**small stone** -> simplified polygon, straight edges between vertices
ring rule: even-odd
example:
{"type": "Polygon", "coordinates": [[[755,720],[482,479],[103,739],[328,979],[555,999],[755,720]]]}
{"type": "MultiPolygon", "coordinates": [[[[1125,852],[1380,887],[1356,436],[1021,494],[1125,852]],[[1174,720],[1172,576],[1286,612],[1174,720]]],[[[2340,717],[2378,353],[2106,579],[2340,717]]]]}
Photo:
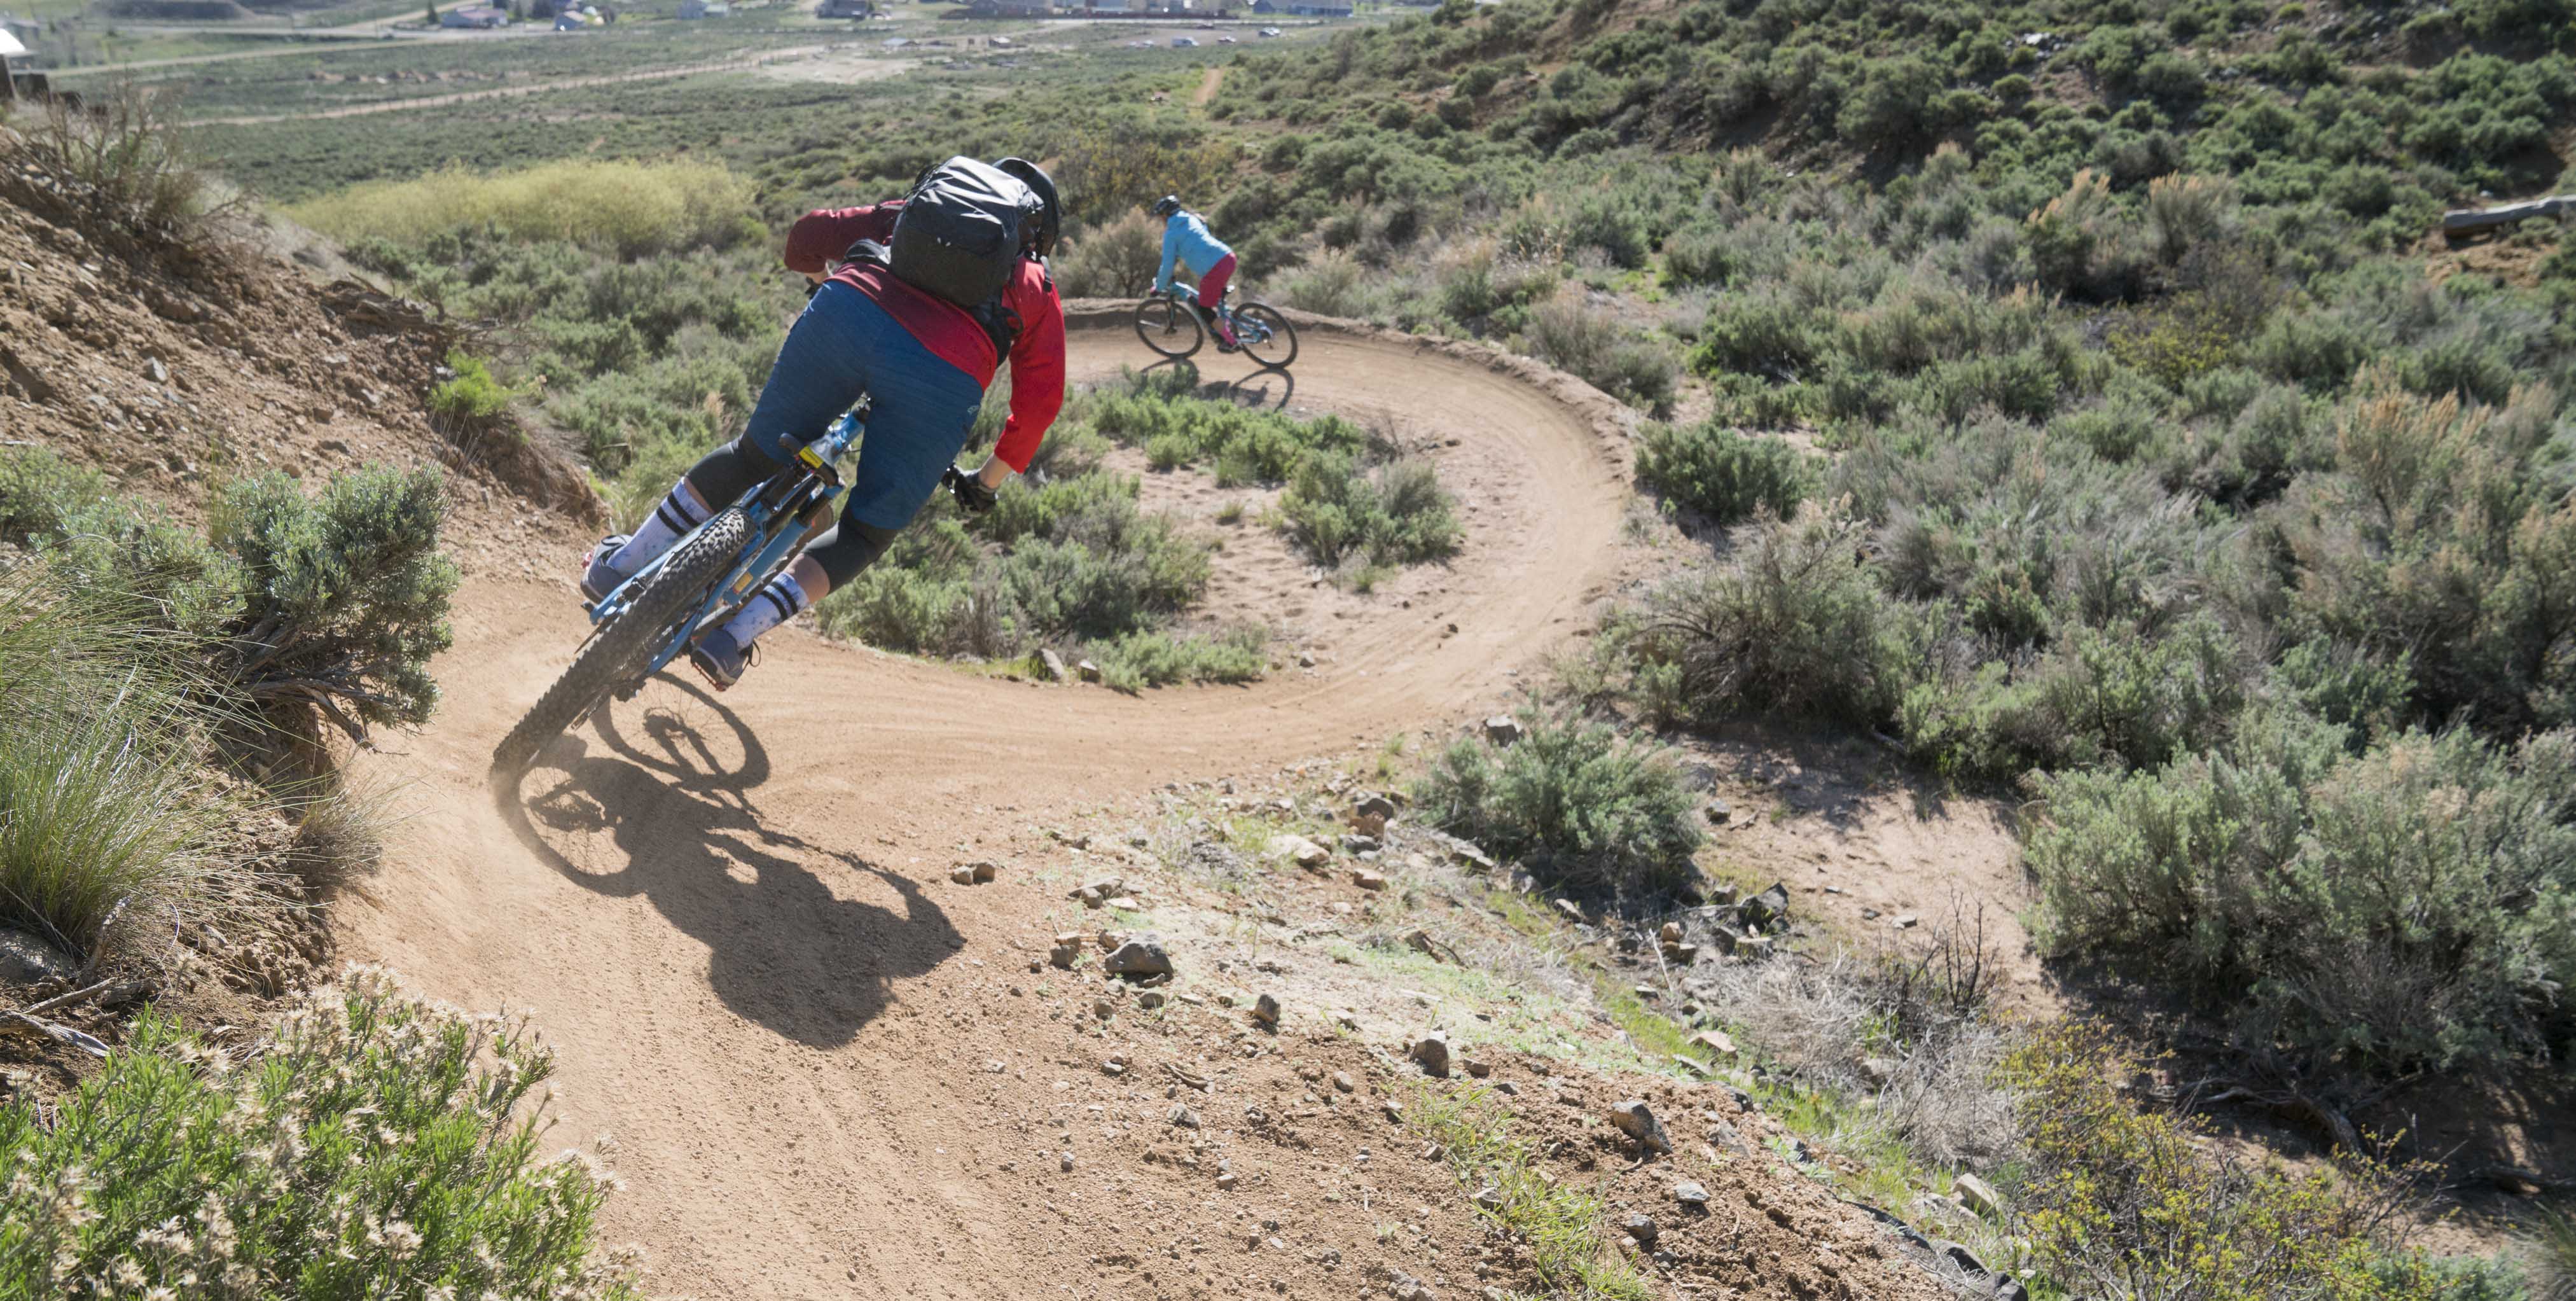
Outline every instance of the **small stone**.
{"type": "Polygon", "coordinates": [[[1496,861],[1475,845],[1461,841],[1452,845],[1450,853],[1453,860],[1473,872],[1491,873],[1499,869],[1496,861]]]}
{"type": "Polygon", "coordinates": [[[1481,1079],[1490,1077],[1493,1068],[1490,1063],[1480,1059],[1461,1059],[1460,1065],[1470,1077],[1481,1079]]]}
{"type": "Polygon", "coordinates": [[[1482,727],[1487,740],[1497,746],[1510,746],[1523,738],[1525,730],[1517,720],[1507,715],[1495,715],[1484,720],[1482,727]]]}
{"type": "Polygon", "coordinates": [[[1625,1233],[1642,1245],[1651,1248],[1658,1238],[1659,1229],[1655,1221],[1648,1215],[1638,1212],[1632,1212],[1625,1217],[1621,1226],[1625,1233]]]}
{"type": "Polygon", "coordinates": [[[1674,1149],[1661,1124],[1643,1099],[1629,1099],[1613,1105],[1605,1115],[1608,1122],[1643,1146],[1658,1152],[1671,1153],[1674,1149]]]}
{"type": "Polygon", "coordinates": [[[1672,1054],[1672,1061],[1701,1076],[1710,1076],[1715,1074],[1715,1068],[1709,1063],[1684,1054],[1672,1054]]]}
{"type": "Polygon", "coordinates": [[[1273,859],[1283,859],[1310,870],[1322,867],[1330,861],[1331,852],[1323,846],[1303,836],[1283,833],[1272,837],[1266,844],[1266,851],[1273,859]]]}
{"type": "Polygon", "coordinates": [[[1707,804],[1705,814],[1710,822],[1721,826],[1725,825],[1731,820],[1733,811],[1731,805],[1724,799],[1712,799],[1707,804]]]}
{"type": "Polygon", "coordinates": [[[53,979],[70,979],[79,971],[78,963],[48,942],[28,932],[0,926],[0,981],[16,984],[30,985],[53,979]]]}
{"type": "Polygon", "coordinates": [[[1162,1007],[1167,1000],[1164,992],[1157,990],[1146,990],[1138,994],[1137,1001],[1140,1009],[1153,1010],[1162,1007]]]}
{"type": "Polygon", "coordinates": [[[1351,820],[1354,830],[1361,835],[1372,839],[1383,837],[1387,824],[1387,817],[1375,814],[1355,814],[1351,820]]]}
{"type": "Polygon", "coordinates": [[[1338,1091],[1344,1093],[1351,1093],[1356,1091],[1356,1083],[1347,1072],[1337,1071],[1332,1076],[1333,1087],[1338,1091]]]}
{"type": "Polygon", "coordinates": [[[1363,792],[1355,796],[1353,809],[1355,818],[1375,817],[1384,820],[1393,818],[1397,812],[1395,804],[1385,796],[1375,793],[1363,792]]]}
{"type": "Polygon", "coordinates": [[[958,866],[952,870],[950,875],[953,883],[963,885],[970,885],[975,883],[976,879],[974,869],[969,866],[958,866]]]}
{"type": "Polygon", "coordinates": [[[1450,1068],[1450,1048],[1444,1036],[1436,1032],[1420,1038],[1409,1049],[1408,1056],[1423,1067],[1425,1073],[1438,1077],[1448,1077],[1450,1068]]]}
{"type": "Polygon", "coordinates": [[[1081,950],[1075,946],[1059,944],[1051,949],[1048,960],[1054,967],[1071,970],[1079,956],[1081,950]]]}
{"type": "Polygon", "coordinates": [[[1229,1191],[1237,1187],[1238,1177],[1230,1171],[1220,1173],[1216,1180],[1216,1185],[1220,1191],[1229,1191]]]}
{"type": "Polygon", "coordinates": [[[1953,1179],[1953,1190],[1967,1209],[1978,1216],[1990,1218],[2000,1213],[2003,1208],[2003,1200],[1993,1187],[1974,1174],[1962,1174],[1953,1179]]]}
{"type": "Polygon", "coordinates": [[[1705,1208],[1710,1200],[1710,1195],[1704,1187],[1694,1181],[1683,1181],[1673,1185],[1672,1194],[1676,1200],[1686,1206],[1705,1208]]]}
{"type": "Polygon", "coordinates": [[[1500,1211],[1505,1204],[1505,1197],[1497,1185],[1488,1184],[1478,1190],[1473,1196],[1472,1201],[1478,1208],[1490,1211],[1500,1211]]]}
{"type": "Polygon", "coordinates": [[[1583,913],[1579,906],[1567,899],[1559,898],[1552,901],[1555,908],[1564,916],[1573,922],[1580,923],[1584,921],[1583,913]]]}
{"type": "Polygon", "coordinates": [[[973,874],[974,883],[987,883],[995,880],[998,874],[998,864],[987,861],[978,861],[968,865],[973,874]]]}
{"type": "Polygon", "coordinates": [[[1372,835],[1353,833],[1347,833],[1340,837],[1341,848],[1345,853],[1359,854],[1376,853],[1382,849],[1382,843],[1372,835]]]}
{"type": "Polygon", "coordinates": [[[1068,669],[1061,657],[1051,649],[1041,649],[1038,656],[1042,674],[1048,682],[1061,683],[1067,681],[1069,676],[1068,669]]]}
{"type": "Polygon", "coordinates": [[[1893,919],[1891,924],[1896,929],[1911,929],[1919,925],[1919,920],[1914,914],[1900,914],[1893,919]]]}
{"type": "Polygon", "coordinates": [[[1389,1122],[1401,1124],[1403,1120],[1402,1108],[1392,1099],[1382,1102],[1381,1107],[1382,1113],[1389,1122]]]}
{"type": "Polygon", "coordinates": [[[1059,1167],[1062,1172],[1071,1173],[1075,1168],[1075,1155],[1069,1151],[1063,1151],[1059,1157],[1059,1167]]]}
{"type": "Polygon", "coordinates": [[[1355,869],[1351,874],[1351,883],[1364,890],[1375,891],[1382,891],[1387,883],[1387,878],[1378,873],[1364,869],[1355,869]]]}
{"type": "Polygon", "coordinates": [[[1122,1055],[1113,1055],[1103,1061],[1101,1068],[1104,1074],[1115,1078],[1123,1075],[1128,1067],[1127,1059],[1122,1055]]]}
{"type": "Polygon", "coordinates": [[[1176,1105],[1167,1116],[1172,1127],[1196,1130],[1201,1125],[1198,1115],[1187,1106],[1176,1105]]]}
{"type": "Polygon", "coordinates": [[[169,381],[169,372],[167,367],[160,359],[147,357],[144,371],[152,383],[166,385],[169,381]]]}
{"type": "Polygon", "coordinates": [[[1272,994],[1264,993],[1257,997],[1252,1012],[1254,1019],[1264,1025],[1276,1027],[1280,1020],[1281,1008],[1277,999],[1272,994]]]}
{"type": "Polygon", "coordinates": [[[1693,1035],[1689,1043],[1704,1050],[1717,1060],[1733,1058],[1738,1050],[1728,1035],[1718,1030],[1706,1030],[1693,1035]]]}
{"type": "Polygon", "coordinates": [[[1677,946],[1682,942],[1684,935],[1680,922],[1667,921],[1660,926],[1658,934],[1660,943],[1666,946],[1677,946]]]}
{"type": "Polygon", "coordinates": [[[1095,999],[1092,1006],[1096,1017],[1102,1020],[1110,1019],[1114,1015],[1115,1007],[1111,1000],[1104,997],[1095,999]]]}
{"type": "Polygon", "coordinates": [[[1075,664],[1075,671],[1081,681],[1097,683],[1102,680],[1102,670],[1093,662],[1084,658],[1075,664]]]}
{"type": "Polygon", "coordinates": [[[1171,974],[1174,969],[1168,954],[1157,939],[1149,936],[1131,939],[1120,945],[1103,959],[1103,970],[1113,975],[1140,977],[1171,974]]]}
{"type": "Polygon", "coordinates": [[[1297,656],[1297,661],[1300,667],[1307,668],[1315,668],[1317,661],[1315,655],[1310,651],[1301,650],[1297,656]]]}

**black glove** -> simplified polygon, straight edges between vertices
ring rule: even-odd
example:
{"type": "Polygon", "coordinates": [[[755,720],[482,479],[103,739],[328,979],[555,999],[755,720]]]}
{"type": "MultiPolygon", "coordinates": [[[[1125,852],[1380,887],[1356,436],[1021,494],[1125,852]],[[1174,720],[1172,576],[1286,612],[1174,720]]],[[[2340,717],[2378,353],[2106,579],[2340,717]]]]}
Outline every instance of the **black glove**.
{"type": "Polygon", "coordinates": [[[952,467],[944,475],[944,481],[961,508],[971,514],[982,514],[993,508],[997,499],[995,490],[984,485],[979,478],[952,467]]]}

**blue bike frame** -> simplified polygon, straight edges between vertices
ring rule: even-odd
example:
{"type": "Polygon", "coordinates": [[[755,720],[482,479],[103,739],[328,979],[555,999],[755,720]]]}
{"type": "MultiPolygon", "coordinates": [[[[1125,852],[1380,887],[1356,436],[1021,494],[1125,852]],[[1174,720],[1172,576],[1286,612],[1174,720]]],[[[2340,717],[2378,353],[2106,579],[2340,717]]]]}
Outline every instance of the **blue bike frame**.
{"type": "MultiPolygon", "coordinates": [[[[753,595],[759,583],[785,564],[804,540],[803,517],[818,506],[827,508],[846,491],[835,466],[864,431],[856,412],[841,415],[821,437],[799,449],[795,460],[818,486],[811,495],[777,491],[780,481],[776,476],[746,491],[730,508],[741,510],[750,521],[754,539],[722,581],[709,590],[695,614],[675,626],[678,632],[657,651],[637,676],[648,679],[679,656],[703,628],[722,622],[753,595]]],[[[625,610],[645,583],[704,530],[703,523],[618,587],[589,611],[595,629],[625,610]]],[[[710,522],[724,513],[721,509],[710,516],[710,522]]]]}

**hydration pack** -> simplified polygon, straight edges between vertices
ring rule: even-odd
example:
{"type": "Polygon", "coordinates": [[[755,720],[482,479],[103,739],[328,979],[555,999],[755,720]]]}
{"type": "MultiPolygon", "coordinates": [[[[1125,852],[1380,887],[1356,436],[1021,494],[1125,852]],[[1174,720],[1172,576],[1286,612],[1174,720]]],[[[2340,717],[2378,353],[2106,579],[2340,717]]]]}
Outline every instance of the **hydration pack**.
{"type": "Polygon", "coordinates": [[[906,282],[972,312],[996,301],[1014,273],[1024,248],[1043,219],[1043,201],[1025,182],[986,164],[960,155],[928,169],[917,182],[898,215],[888,251],[891,271],[906,282]]]}

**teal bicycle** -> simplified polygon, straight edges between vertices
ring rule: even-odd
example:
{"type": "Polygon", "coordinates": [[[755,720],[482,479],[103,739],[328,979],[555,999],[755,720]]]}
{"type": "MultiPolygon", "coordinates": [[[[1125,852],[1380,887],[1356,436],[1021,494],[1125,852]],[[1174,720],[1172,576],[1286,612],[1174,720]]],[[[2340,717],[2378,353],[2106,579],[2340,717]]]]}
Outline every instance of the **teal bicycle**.
{"type": "MultiPolygon", "coordinates": [[[[837,466],[864,431],[856,412],[843,415],[819,438],[798,450],[794,462],[703,523],[587,610],[593,627],[568,668],[498,745],[491,760],[495,777],[514,780],[550,742],[610,700],[632,700],[649,679],[682,655],[701,631],[721,625],[836,520],[833,505],[846,490],[837,466]]],[[[951,466],[942,482],[954,493],[965,475],[951,466]]]]}

